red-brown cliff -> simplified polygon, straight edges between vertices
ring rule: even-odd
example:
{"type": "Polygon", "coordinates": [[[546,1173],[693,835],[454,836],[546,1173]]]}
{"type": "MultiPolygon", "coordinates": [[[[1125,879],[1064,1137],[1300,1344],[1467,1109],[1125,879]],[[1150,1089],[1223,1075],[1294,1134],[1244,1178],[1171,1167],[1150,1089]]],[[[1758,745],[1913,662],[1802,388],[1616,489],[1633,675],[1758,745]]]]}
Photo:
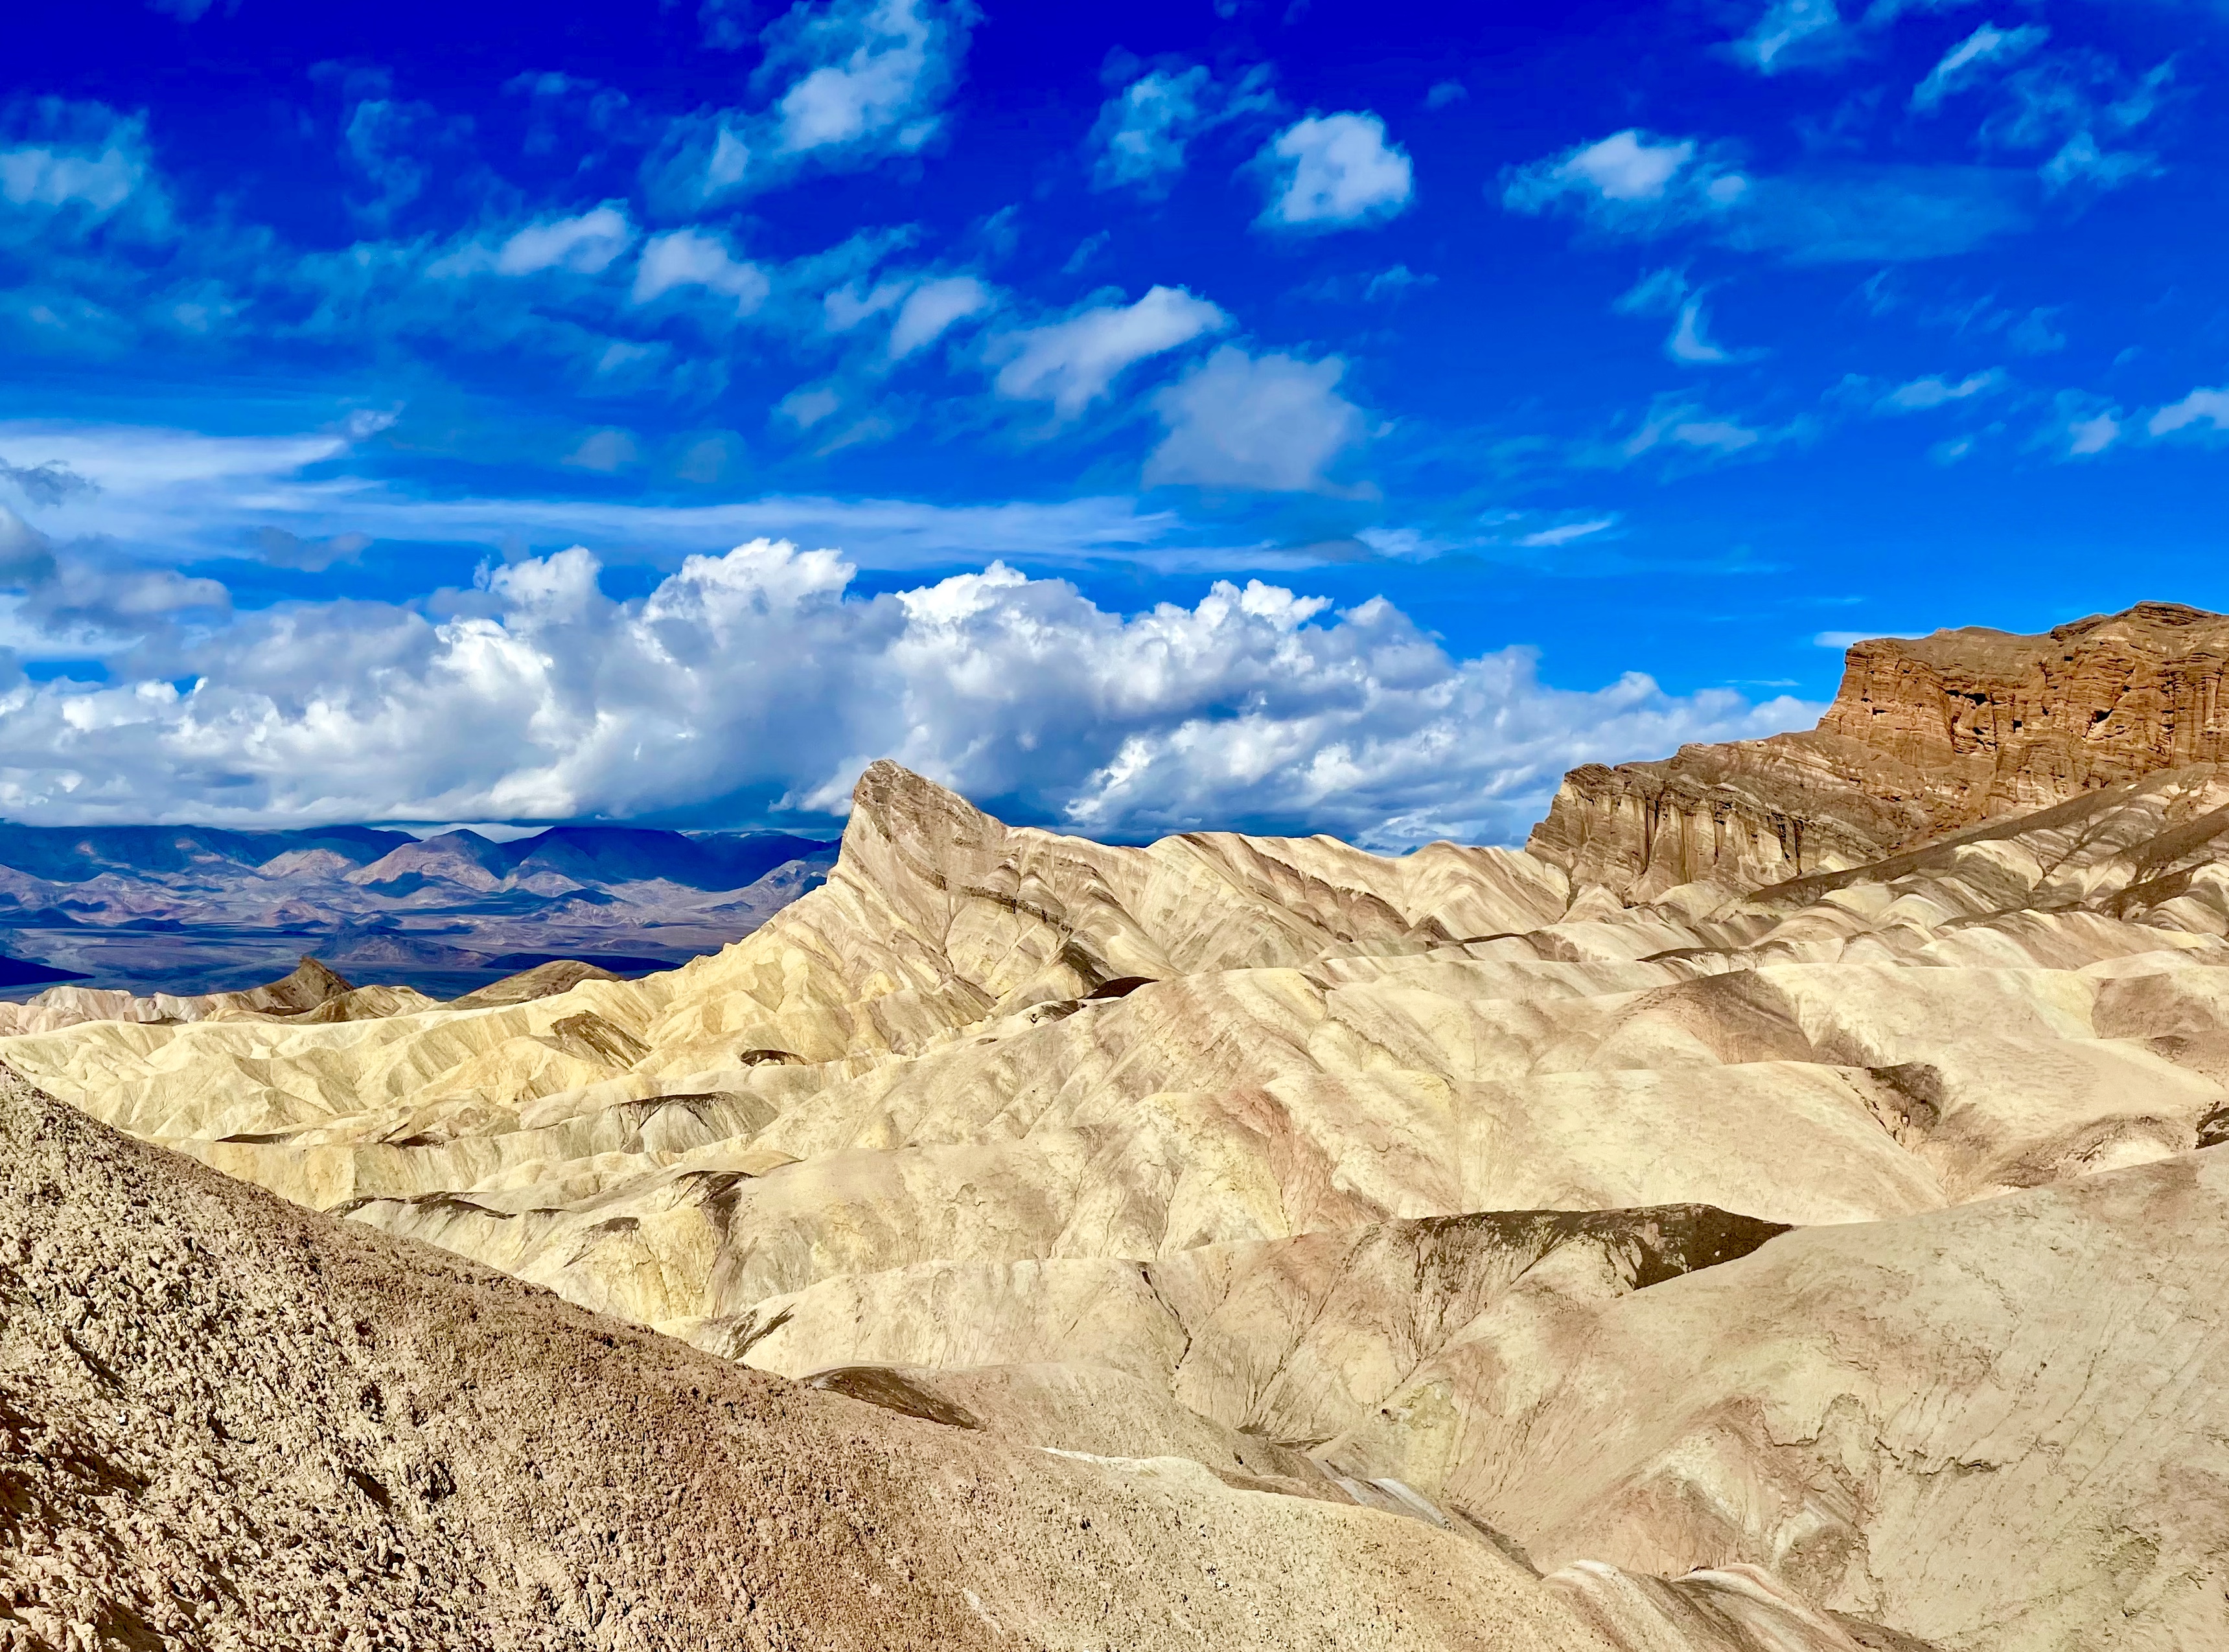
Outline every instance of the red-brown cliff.
{"type": "Polygon", "coordinates": [[[1687,746],[1668,760],[1572,770],[1531,841],[1532,850],[1628,901],[1648,900],[1680,884],[1703,880],[1744,887],[1860,864],[1995,816],[2027,811],[2162,769],[2229,762],[2229,617],[2168,603],[2142,603],[2120,614],[2089,618],[2031,637],[1975,627],[1859,643],[1848,650],[1840,691],[1815,730],[1725,745],[1687,746]]]}

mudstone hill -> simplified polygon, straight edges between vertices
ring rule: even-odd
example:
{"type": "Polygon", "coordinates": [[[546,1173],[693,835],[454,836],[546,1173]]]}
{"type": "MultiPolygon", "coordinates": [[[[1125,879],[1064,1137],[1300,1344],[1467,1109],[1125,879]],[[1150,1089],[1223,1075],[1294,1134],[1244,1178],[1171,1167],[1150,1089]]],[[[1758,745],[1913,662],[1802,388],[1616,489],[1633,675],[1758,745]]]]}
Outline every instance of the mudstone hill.
{"type": "Polygon", "coordinates": [[[869,767],[827,877],[723,951],[637,980],[556,963],[448,1002],[309,965],[257,991],[106,996],[65,986],[10,1010],[0,1074],[0,1652],[107,1648],[1494,1648],[1513,1652],[2155,1652],[2229,1646],[2229,618],[2150,603],[2030,637],[1977,630],[1860,644],[1817,730],[1571,774],[1524,851],[1438,845],[1388,860],[1333,842],[1194,834],[1128,848],[1008,826],[891,763],[869,767]]]}

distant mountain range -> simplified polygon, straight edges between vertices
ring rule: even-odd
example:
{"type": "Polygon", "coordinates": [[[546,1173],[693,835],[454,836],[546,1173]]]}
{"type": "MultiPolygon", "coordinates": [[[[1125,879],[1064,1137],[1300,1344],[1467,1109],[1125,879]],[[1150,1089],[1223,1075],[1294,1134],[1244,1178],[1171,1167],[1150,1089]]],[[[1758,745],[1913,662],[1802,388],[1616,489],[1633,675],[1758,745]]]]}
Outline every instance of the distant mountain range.
{"type": "Polygon", "coordinates": [[[0,992],[72,980],[138,991],[209,992],[237,989],[284,972],[307,952],[354,975],[453,996],[552,957],[578,957],[625,974],[668,967],[738,938],[824,878],[837,848],[833,842],[772,832],[692,833],[614,826],[561,826],[501,843],[465,829],[424,839],[392,829],[347,825],[282,831],[183,826],[34,827],[0,823],[0,992]]]}

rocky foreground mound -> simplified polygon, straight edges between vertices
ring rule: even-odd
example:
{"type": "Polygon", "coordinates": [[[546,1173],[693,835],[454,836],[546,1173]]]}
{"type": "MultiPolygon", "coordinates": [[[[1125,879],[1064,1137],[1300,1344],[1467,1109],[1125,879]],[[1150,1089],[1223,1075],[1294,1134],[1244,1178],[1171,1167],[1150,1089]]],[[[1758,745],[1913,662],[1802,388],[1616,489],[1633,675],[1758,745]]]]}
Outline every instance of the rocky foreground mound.
{"type": "Polygon", "coordinates": [[[1545,1586],[1491,1547],[1385,1514],[1236,1490],[1192,1463],[1095,1463],[1021,1449],[776,1380],[580,1311],[498,1273],[306,1213],[112,1133],[14,1082],[0,1090],[0,1647],[22,1652],[105,1648],[1611,1648],[1583,1622],[1584,1591],[1545,1586]]]}
{"type": "MultiPolygon", "coordinates": [[[[591,1543],[607,1592],[672,1591],[756,1628],[734,1643],[1147,1645],[1902,1647],[1974,1652],[2229,1646],[2229,1350],[2218,1282],[2229,1244],[2229,772],[2210,761],[2224,714],[2201,694],[2214,619],[2155,605],[2059,633],[2040,700],[2007,698],[1994,756],[1951,771],[1872,745],[1936,789],[1848,763],[1836,806],[1882,853],[1768,883],[1732,855],[1696,869],[1545,825],[1531,853],[1436,846],[1393,861],[1332,842],[1196,835],[1130,849],[1005,826],[892,764],[868,770],[831,878],[742,942],[675,972],[510,1002],[324,1021],[260,1014],[169,1024],[100,1021],[0,1041],[0,1060],[89,1115],[346,1221],[295,1213],[40,1105],[35,1137],[73,1129],[141,1181],[192,1190],[204,1235],[256,1217],[450,1305],[369,1316],[391,1373],[454,1371],[455,1439],[549,1406],[626,1520],[508,1444],[469,1459],[475,1495],[546,1544],[591,1543]],[[807,1632],[833,1596],[780,1594],[789,1496],[919,1534],[922,1618],[807,1632]],[[673,1494],[665,1434],[730,1392],[782,1418],[744,1468],[673,1494]],[[2122,736],[2110,707],[2090,747],[2068,747],[2099,659],[2143,644],[2168,737],[2122,736]],[[1197,1553],[1118,1527],[1141,1575],[1120,1585],[1062,1522],[1121,1520],[1147,1489],[1197,1553]],[[668,1577],[646,1531],[695,1520],[774,1570],[668,1577]],[[634,1369],[684,1418],[595,1425],[595,1393],[634,1369]],[[543,1329],[427,1353],[495,1298],[543,1329]],[[646,1331],[622,1331],[414,1243],[423,1240],[646,1331]]],[[[503,1622],[597,1645],[729,1643],[658,1628],[649,1607],[579,1628],[556,1582],[503,1622]]],[[[1893,644],[1965,697],[2027,669],[2036,638],[1893,644]]],[[[46,1221],[90,1260],[161,1201],[134,1191],[46,1221]]],[[[351,1367],[294,1414],[318,1452],[357,1437],[351,1367]]],[[[1745,746],[1687,752],[1660,769],[1764,784],[1745,746]]],[[[308,1314],[339,1265],[267,1287],[308,1314]]],[[[10,1327],[75,1322],[58,1283],[10,1327]]],[[[543,1549],[503,1549],[496,1572],[556,1578],[543,1549]]],[[[347,1337],[286,1356],[305,1372],[357,1359],[347,1337]]],[[[318,1527],[298,1549],[313,1573],[353,1540],[318,1527]]]]}

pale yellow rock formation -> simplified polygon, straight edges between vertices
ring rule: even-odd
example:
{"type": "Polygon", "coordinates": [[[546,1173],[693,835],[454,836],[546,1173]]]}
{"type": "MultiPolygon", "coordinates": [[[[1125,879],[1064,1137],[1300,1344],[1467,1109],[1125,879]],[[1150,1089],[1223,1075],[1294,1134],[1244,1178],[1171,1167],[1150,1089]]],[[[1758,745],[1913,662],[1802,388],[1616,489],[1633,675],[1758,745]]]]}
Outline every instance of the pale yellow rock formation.
{"type": "Polygon", "coordinates": [[[457,1652],[758,1652],[789,1646],[868,1652],[899,1648],[1371,1652],[1620,1652],[1623,1645],[1484,1540],[1349,1503],[1242,1489],[1186,1457],[1096,1458],[1043,1451],[785,1383],[580,1311],[484,1270],[303,1211],[125,1139],[11,1081],[0,1083],[0,1647],[10,1652],[79,1652],[98,1647],[403,1647],[457,1652]]]}
{"type": "Polygon", "coordinates": [[[607,980],[619,978],[611,971],[578,960],[559,959],[530,967],[450,1002],[453,1008],[476,1008],[517,1003],[566,991],[587,980],[607,980]]]}
{"type": "MultiPolygon", "coordinates": [[[[736,1361],[1166,1486],[1256,1487],[1564,1567],[1549,1591],[1608,1643],[1631,1648],[1908,1647],[1911,1634],[1956,1652],[2229,1645],[2218,1582],[2229,1563],[2210,1441],[2229,1436],[2213,1309],[2196,1300],[2228,1226],[2208,1145],[2229,1135],[2229,772],[2188,758],[2210,656],[2194,645],[2127,691],[2167,708],[2087,769],[2065,769],[2063,729],[1958,793],[1986,816],[1900,853],[1779,882],[1644,856],[1649,884],[1588,881],[1585,857],[1436,846],[1390,861],[1332,842],[1193,835],[1135,849],[1006,827],[895,765],[868,770],[832,877],[745,940],[674,972],[487,1006],[81,1023],[0,1040],[0,1059],[95,1117],[308,1205],[456,1252],[736,1361]],[[2082,783],[2040,810],[1996,804],[2056,773],[2082,783]]],[[[2083,660],[2130,644],[2091,626],[2066,644],[2083,660]]]]}
{"type": "Polygon", "coordinates": [[[434,1001],[408,988],[382,987],[363,989],[363,996],[345,979],[313,957],[303,957],[298,969],[281,979],[247,990],[188,996],[159,993],[141,998],[125,991],[64,985],[48,989],[23,1002],[0,1002],[0,1035],[54,1030],[93,1020],[159,1023],[260,1016],[287,1018],[309,1015],[329,1021],[384,1016],[433,1006],[434,1001]]]}
{"type": "Polygon", "coordinates": [[[1426,1364],[1362,1426],[1323,1453],[1351,1471],[1391,1475],[1513,1532],[1543,1566],[1590,1556],[1648,1572],[1739,1559],[1768,1565],[1810,1598],[1950,1647],[2205,1648],[2229,1644],[2229,1310],[2217,1284],[2229,1261],[2229,1157],[2216,1149],[1897,1221],[1791,1233],[1726,1265],[1512,1325],[1485,1324],[1426,1364]]]}

